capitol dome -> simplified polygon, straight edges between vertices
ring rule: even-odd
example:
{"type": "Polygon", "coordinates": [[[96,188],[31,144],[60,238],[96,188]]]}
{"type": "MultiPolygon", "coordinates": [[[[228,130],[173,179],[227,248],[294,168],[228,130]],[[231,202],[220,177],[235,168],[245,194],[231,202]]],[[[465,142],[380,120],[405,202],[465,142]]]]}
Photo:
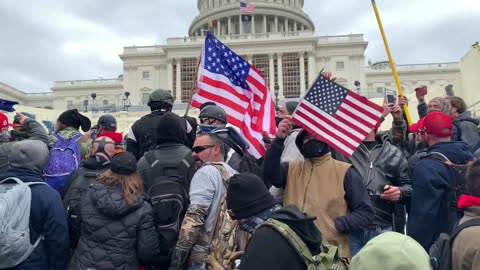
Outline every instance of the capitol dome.
{"type": "Polygon", "coordinates": [[[314,32],[315,26],[310,18],[303,10],[304,0],[264,0],[248,1],[256,6],[255,11],[251,17],[251,21],[242,22],[242,14],[240,14],[240,1],[236,0],[198,0],[197,5],[200,13],[192,22],[189,28],[189,34],[191,37],[198,36],[203,36],[208,28],[208,21],[212,20],[214,33],[219,36],[225,35],[258,34],[263,34],[275,32],[306,31],[310,31],[314,32]]]}

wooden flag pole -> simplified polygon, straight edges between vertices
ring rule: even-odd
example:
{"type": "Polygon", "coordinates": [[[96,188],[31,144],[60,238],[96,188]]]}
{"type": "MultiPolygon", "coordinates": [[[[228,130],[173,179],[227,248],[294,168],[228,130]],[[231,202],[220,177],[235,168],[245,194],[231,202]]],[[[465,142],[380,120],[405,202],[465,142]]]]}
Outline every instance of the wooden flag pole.
{"type": "MultiPolygon", "coordinates": [[[[404,97],[404,93],[402,88],[400,82],[396,68],[390,50],[389,46],[383,27],[378,10],[376,5],[375,0],[371,0],[372,4],[375,14],[379,27],[382,37],[387,54],[394,78],[395,82],[396,85],[398,90],[399,96],[404,97]]],[[[403,104],[403,111],[405,115],[407,122],[408,125],[411,125],[412,123],[407,104],[403,104]]]]}
{"type": "MultiPolygon", "coordinates": [[[[189,112],[191,105],[192,100],[194,95],[196,91],[196,87],[194,87],[191,92],[190,95],[188,104],[186,109],[184,117],[185,116],[187,116],[189,112]]],[[[200,56],[197,65],[196,73],[195,74],[195,78],[198,79],[198,75],[199,67],[201,63],[201,54],[200,56]]],[[[208,25],[208,31],[211,31],[213,27],[213,22],[210,20],[207,25],[208,25]]],[[[198,81],[197,83],[197,88],[198,86],[198,81]]]]}

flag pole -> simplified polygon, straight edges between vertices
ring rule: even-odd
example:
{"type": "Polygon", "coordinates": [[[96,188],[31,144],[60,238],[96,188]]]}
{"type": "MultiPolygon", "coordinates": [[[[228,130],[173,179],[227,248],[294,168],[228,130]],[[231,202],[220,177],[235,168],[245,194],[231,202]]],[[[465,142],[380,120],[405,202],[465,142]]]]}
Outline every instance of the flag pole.
{"type": "MultiPolygon", "coordinates": [[[[390,50],[389,46],[383,27],[378,10],[376,5],[375,0],[371,0],[372,4],[375,14],[379,27],[382,37],[386,51],[392,71],[396,85],[398,90],[399,96],[403,97],[405,96],[402,88],[400,82],[396,68],[390,50]]],[[[407,122],[408,125],[411,125],[412,123],[407,104],[403,104],[403,111],[405,115],[407,122]]]]}
{"type": "MultiPolygon", "coordinates": [[[[192,100],[194,95],[196,91],[196,87],[194,87],[191,92],[190,95],[188,104],[184,116],[187,116],[189,112],[191,105],[192,100]]],[[[197,64],[197,68],[195,74],[195,78],[198,79],[198,73],[201,62],[201,53],[197,64]]],[[[213,22],[210,20],[207,25],[208,25],[208,31],[211,31],[213,27],[213,22]]],[[[198,81],[197,83],[197,88],[198,86],[198,81]]]]}

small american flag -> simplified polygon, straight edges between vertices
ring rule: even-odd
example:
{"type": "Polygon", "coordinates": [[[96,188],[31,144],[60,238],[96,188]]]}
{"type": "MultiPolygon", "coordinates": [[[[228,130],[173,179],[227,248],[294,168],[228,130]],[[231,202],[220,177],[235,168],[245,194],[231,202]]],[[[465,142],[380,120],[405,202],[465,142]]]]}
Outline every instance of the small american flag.
{"type": "Polygon", "coordinates": [[[243,13],[254,13],[255,9],[255,4],[249,3],[240,2],[240,12],[243,13]]]}
{"type": "Polygon", "coordinates": [[[300,104],[292,116],[294,122],[295,122],[345,156],[350,157],[363,140],[378,123],[383,111],[382,107],[377,105],[363,97],[320,75],[309,90],[300,104]]]}
{"type": "Polygon", "coordinates": [[[258,70],[222,43],[210,32],[208,32],[205,39],[205,43],[202,52],[201,63],[198,74],[198,85],[197,90],[192,99],[192,106],[198,108],[204,103],[208,101],[212,101],[225,110],[227,114],[227,122],[241,129],[241,134],[249,146],[248,152],[257,158],[262,157],[265,153],[265,149],[263,141],[262,133],[272,136],[276,133],[275,118],[275,111],[272,98],[269,92],[264,78],[258,70]]]}

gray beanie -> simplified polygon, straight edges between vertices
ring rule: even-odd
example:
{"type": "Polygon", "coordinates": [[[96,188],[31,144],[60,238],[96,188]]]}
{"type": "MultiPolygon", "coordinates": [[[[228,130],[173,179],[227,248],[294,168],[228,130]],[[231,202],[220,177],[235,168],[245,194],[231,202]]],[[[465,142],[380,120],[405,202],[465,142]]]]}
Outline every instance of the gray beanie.
{"type": "Polygon", "coordinates": [[[38,173],[42,173],[44,169],[46,163],[48,159],[49,153],[48,149],[45,143],[41,141],[37,140],[25,140],[13,143],[10,153],[8,157],[9,161],[9,165],[14,168],[22,168],[26,169],[31,170],[38,173]]]}

